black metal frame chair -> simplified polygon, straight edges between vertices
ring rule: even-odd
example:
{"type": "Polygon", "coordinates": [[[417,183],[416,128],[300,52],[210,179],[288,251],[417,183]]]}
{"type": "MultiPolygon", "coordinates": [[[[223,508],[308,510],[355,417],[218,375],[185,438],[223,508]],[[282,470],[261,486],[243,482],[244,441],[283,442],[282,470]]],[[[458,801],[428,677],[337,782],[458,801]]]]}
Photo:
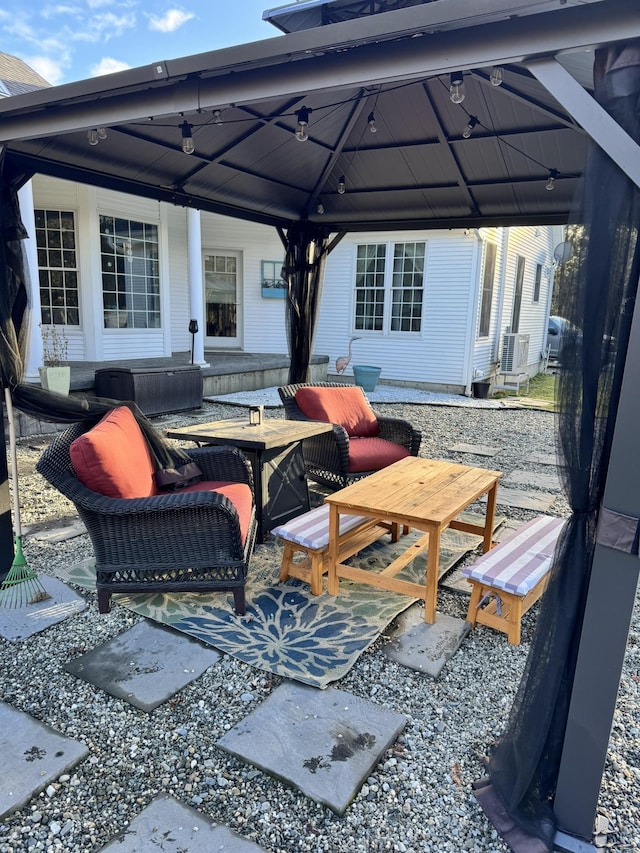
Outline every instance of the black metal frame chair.
{"type": "MultiPolygon", "coordinates": [[[[257,525],[254,501],[246,540],[242,542],[238,514],[233,504],[226,496],[209,491],[167,492],[144,498],[120,499],[103,496],[85,487],[76,476],[69,453],[71,442],[95,424],[83,422],[71,426],[60,433],[43,453],[36,466],[38,472],[75,505],[92,541],[96,563],[96,584],[100,614],[109,612],[111,593],[233,591],[235,611],[242,616],[245,612],[245,585],[256,537],[257,525]]],[[[253,479],[250,464],[237,448],[221,446],[185,450],[203,472],[204,480],[246,483],[253,490],[253,479]]]]}
{"type": "MultiPolygon", "coordinates": [[[[333,431],[303,440],[302,447],[306,473],[312,479],[325,485],[334,490],[342,488],[372,473],[372,471],[354,473],[349,471],[349,435],[342,425],[333,424],[333,431]]],[[[413,457],[418,455],[422,433],[405,420],[376,414],[380,430],[379,437],[405,447],[413,457]]],[[[303,387],[344,388],[344,384],[325,382],[311,382],[286,385],[278,388],[287,419],[311,421],[301,410],[295,400],[295,395],[298,389],[303,387]]]]}

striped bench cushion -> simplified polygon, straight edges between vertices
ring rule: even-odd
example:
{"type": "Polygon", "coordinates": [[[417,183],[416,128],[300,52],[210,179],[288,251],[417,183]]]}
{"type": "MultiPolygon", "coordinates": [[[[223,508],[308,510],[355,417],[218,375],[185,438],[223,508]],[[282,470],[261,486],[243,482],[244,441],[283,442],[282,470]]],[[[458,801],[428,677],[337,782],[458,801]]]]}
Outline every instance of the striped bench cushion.
{"type": "Polygon", "coordinates": [[[484,554],[473,564],[462,569],[462,574],[471,580],[521,596],[526,595],[540,580],[549,571],[556,543],[564,523],[564,519],[541,515],[522,526],[509,537],[484,554]]]}
{"type": "MultiPolygon", "coordinates": [[[[320,550],[326,547],[329,541],[329,504],[324,504],[272,529],[273,535],[308,548],[312,550],[320,550]]],[[[361,516],[353,516],[341,515],[340,520],[340,534],[350,531],[369,519],[361,516]]]]}

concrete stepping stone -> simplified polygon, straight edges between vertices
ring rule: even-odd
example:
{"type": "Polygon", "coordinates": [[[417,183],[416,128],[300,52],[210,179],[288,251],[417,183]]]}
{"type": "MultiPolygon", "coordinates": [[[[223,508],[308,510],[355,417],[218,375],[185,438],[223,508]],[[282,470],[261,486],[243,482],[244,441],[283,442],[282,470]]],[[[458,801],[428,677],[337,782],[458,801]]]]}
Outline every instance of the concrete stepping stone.
{"type": "Polygon", "coordinates": [[[0,701],[0,752],[2,756],[3,782],[0,786],[0,819],[23,806],[36,796],[61,775],[69,770],[88,755],[89,751],[84,744],[66,737],[44,724],[0,701]]]}
{"type": "Polygon", "coordinates": [[[102,851],[117,851],[117,853],[138,853],[155,850],[165,853],[214,853],[219,850],[228,853],[258,853],[262,848],[221,825],[169,795],[161,794],[134,818],[126,828],[99,850],[102,851]]]}
{"type": "Polygon", "coordinates": [[[446,664],[457,651],[470,630],[470,624],[464,620],[436,612],[436,622],[432,624],[425,623],[422,607],[412,606],[399,617],[397,626],[390,635],[390,643],[383,648],[385,655],[390,659],[401,665],[421,673],[437,678],[446,664]]]}
{"type": "Polygon", "coordinates": [[[311,799],[324,804],[340,815],[344,813],[362,785],[389,746],[393,743],[406,724],[406,717],[333,687],[322,690],[292,682],[284,682],[256,709],[221,737],[216,743],[224,750],[293,785],[311,799]]]}
{"type": "Polygon", "coordinates": [[[50,597],[44,601],[15,608],[0,607],[0,637],[13,642],[21,641],[57,623],[86,609],[87,605],[85,599],[76,593],[60,580],[44,575],[38,575],[38,580],[50,597]]]}
{"type": "Polygon", "coordinates": [[[78,519],[68,524],[56,526],[52,528],[35,531],[30,534],[30,538],[35,541],[51,543],[55,543],[65,541],[87,533],[86,527],[81,520],[78,519]]]}
{"type": "Polygon", "coordinates": [[[482,456],[491,457],[497,455],[501,450],[502,448],[483,445],[479,445],[463,443],[458,443],[447,448],[448,451],[457,452],[482,456]]]}
{"type": "MultiPolygon", "coordinates": [[[[536,493],[515,489],[500,487],[498,488],[497,503],[500,505],[505,505],[517,508],[529,509],[539,512],[547,512],[555,500],[556,496],[540,492],[536,493]]],[[[487,496],[478,499],[483,502],[486,502],[487,496]]]]}
{"type": "Polygon", "coordinates": [[[538,488],[558,491],[562,488],[559,477],[555,474],[543,473],[532,471],[517,470],[511,472],[507,477],[502,480],[502,483],[510,485],[521,486],[519,485],[530,486],[538,488]]]}
{"type": "Polygon", "coordinates": [[[558,461],[557,456],[554,454],[539,452],[533,452],[528,455],[529,461],[536,464],[558,466],[558,461]]]}
{"type": "Polygon", "coordinates": [[[219,661],[221,654],[216,650],[184,634],[146,620],[66,664],[65,670],[144,711],[150,712],[188,684],[195,680],[209,667],[219,661]]]}

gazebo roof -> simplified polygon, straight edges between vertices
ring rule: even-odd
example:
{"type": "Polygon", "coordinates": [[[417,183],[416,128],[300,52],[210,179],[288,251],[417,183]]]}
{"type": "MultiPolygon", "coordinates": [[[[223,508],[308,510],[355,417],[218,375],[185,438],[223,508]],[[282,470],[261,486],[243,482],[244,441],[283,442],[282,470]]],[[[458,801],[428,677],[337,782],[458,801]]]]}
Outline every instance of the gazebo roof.
{"type": "MultiPolygon", "coordinates": [[[[640,36],[640,12],[634,0],[477,0],[469,17],[466,0],[437,0],[427,3],[397,2],[402,8],[283,35],[270,39],[0,99],[0,140],[7,160],[28,173],[39,172],[281,227],[308,217],[335,231],[550,223],[564,223],[585,161],[587,135],[572,110],[574,95],[558,95],[569,80],[584,95],[592,90],[593,48],[640,36]],[[450,100],[451,73],[463,74],[465,97],[460,104],[450,100]],[[307,140],[299,143],[295,134],[302,107],[308,110],[307,140]],[[182,153],[182,127],[185,121],[196,151],[182,153]],[[107,137],[89,145],[88,130],[105,127],[107,137]],[[502,84],[492,85],[493,68],[502,69],[502,84]],[[378,132],[370,133],[371,113],[378,132]]],[[[318,3],[298,3],[298,14],[317,12],[318,3]]],[[[272,21],[283,20],[284,9],[264,13],[272,21]]],[[[357,6],[352,0],[336,0],[335,7],[357,6]]]]}

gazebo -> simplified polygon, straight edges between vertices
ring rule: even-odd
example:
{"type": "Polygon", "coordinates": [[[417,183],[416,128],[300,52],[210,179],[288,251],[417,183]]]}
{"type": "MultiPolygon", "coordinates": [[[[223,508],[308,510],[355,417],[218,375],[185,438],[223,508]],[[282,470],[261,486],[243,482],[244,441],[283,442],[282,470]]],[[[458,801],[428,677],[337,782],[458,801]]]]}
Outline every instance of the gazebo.
{"type": "Polygon", "coordinates": [[[15,194],[34,173],[41,173],[276,227],[286,250],[291,382],[306,380],[325,256],[345,232],[573,223],[574,257],[559,274],[566,296],[566,315],[581,331],[581,344],[561,383],[560,446],[566,460],[565,482],[574,512],[560,547],[522,685],[505,735],[496,748],[477,798],[514,850],[584,850],[592,828],[638,576],[637,526],[640,515],[640,459],[634,438],[640,407],[636,390],[640,360],[640,314],[633,311],[639,270],[640,128],[634,107],[640,90],[640,8],[635,0],[475,0],[472,12],[466,0],[307,0],[264,13],[285,34],[263,41],[146,66],[0,100],[0,128],[3,237],[0,271],[3,379],[20,407],[20,369],[14,357],[26,298],[16,251],[21,235],[15,194]],[[603,336],[617,342],[614,364],[601,345],[603,336]],[[600,688],[591,692],[594,671],[600,688]]]}

